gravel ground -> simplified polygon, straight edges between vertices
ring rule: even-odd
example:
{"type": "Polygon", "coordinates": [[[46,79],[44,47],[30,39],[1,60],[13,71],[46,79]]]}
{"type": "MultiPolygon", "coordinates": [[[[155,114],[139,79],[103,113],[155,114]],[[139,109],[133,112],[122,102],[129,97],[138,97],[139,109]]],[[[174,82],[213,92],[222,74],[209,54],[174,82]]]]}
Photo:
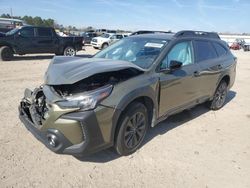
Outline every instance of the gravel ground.
{"type": "MultiPolygon", "coordinates": [[[[238,58],[237,76],[235,84],[229,93],[227,104],[220,110],[215,112],[207,110],[204,105],[200,105],[191,110],[177,114],[150,130],[143,147],[135,153],[126,157],[119,157],[110,150],[103,151],[86,158],[78,159],[72,156],[54,154],[32,136],[24,127],[18,118],[17,108],[25,87],[33,88],[43,83],[43,76],[50,60],[54,56],[48,55],[38,55],[20,56],[9,62],[0,62],[0,145],[0,187],[128,187],[212,187],[250,187],[250,80],[250,52],[236,51],[235,53],[238,58]]],[[[85,51],[78,53],[83,56],[97,52],[88,46],[85,51]]]]}

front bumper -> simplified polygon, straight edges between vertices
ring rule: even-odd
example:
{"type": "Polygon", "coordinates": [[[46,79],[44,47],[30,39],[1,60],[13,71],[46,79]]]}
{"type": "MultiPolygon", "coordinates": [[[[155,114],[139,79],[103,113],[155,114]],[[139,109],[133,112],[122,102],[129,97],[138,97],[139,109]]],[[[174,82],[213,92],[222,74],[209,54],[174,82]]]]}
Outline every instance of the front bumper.
{"type": "Polygon", "coordinates": [[[42,125],[38,126],[34,121],[34,119],[30,116],[35,115],[30,112],[31,110],[25,104],[25,100],[22,100],[19,109],[19,117],[22,122],[29,131],[40,141],[48,148],[52,151],[56,153],[63,154],[68,154],[78,156],[87,155],[112,146],[111,132],[112,128],[112,115],[113,109],[101,106],[98,107],[94,110],[88,111],[84,111],[62,112],[55,107],[50,109],[49,115],[48,119],[44,121],[42,125]]]}
{"type": "Polygon", "coordinates": [[[91,45],[94,47],[99,48],[101,48],[101,44],[94,42],[91,41],[91,45]]]}

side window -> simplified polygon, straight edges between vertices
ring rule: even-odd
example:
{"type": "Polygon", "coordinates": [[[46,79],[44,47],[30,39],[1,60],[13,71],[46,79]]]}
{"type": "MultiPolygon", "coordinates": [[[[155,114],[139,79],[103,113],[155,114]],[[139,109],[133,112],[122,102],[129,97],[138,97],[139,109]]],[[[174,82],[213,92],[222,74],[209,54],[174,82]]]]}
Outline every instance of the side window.
{"type": "Polygon", "coordinates": [[[220,57],[226,54],[227,52],[227,51],[222,45],[215,42],[213,44],[219,57],[220,57]]]}
{"type": "Polygon", "coordinates": [[[196,61],[198,62],[211,59],[216,58],[217,56],[216,52],[214,48],[210,42],[206,41],[195,41],[194,45],[195,47],[196,61]]]}
{"type": "Polygon", "coordinates": [[[122,39],[124,37],[121,35],[117,35],[117,39],[122,39]]]}
{"type": "Polygon", "coordinates": [[[169,67],[170,62],[173,60],[178,61],[183,63],[183,66],[186,65],[192,64],[193,63],[192,46],[191,41],[184,41],[186,42],[181,42],[175,45],[170,51],[162,62],[161,67],[161,68],[165,68],[169,67]]]}
{"type": "Polygon", "coordinates": [[[26,37],[34,37],[34,28],[28,27],[21,29],[20,34],[21,32],[21,36],[26,37]]]}
{"type": "Polygon", "coordinates": [[[43,37],[48,37],[52,36],[52,33],[50,28],[37,28],[37,32],[38,36],[43,37]]]}

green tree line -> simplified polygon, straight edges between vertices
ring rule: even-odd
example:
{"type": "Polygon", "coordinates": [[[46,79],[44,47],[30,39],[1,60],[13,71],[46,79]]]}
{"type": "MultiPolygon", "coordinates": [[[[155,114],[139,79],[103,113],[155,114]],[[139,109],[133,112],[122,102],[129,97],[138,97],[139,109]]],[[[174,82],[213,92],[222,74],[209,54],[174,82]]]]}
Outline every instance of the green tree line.
{"type": "Polygon", "coordinates": [[[12,17],[8,14],[2,14],[1,17],[4,18],[10,18],[19,19],[24,21],[28,24],[30,25],[41,26],[54,27],[55,25],[55,20],[50,18],[46,19],[42,19],[41,17],[37,16],[34,17],[30,16],[22,16],[24,17],[18,16],[12,16],[12,17]]]}

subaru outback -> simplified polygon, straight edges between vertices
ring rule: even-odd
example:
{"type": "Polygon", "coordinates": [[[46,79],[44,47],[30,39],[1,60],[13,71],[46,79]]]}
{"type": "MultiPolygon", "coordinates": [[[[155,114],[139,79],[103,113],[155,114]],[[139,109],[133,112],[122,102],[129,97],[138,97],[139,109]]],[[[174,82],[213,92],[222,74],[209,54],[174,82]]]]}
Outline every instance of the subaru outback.
{"type": "Polygon", "coordinates": [[[51,62],[45,74],[44,83],[33,91],[26,89],[19,107],[19,117],[28,130],[51,150],[57,153],[74,155],[74,156],[90,154],[113,146],[119,155],[129,155],[138,149],[141,145],[149,128],[154,126],[171,115],[193,107],[198,104],[206,102],[211,110],[221,109],[225,103],[228,91],[234,83],[235,79],[237,58],[233,56],[229,49],[216,33],[189,31],[181,31],[175,34],[151,34],[137,35],[125,38],[99,52],[91,58],[69,57],[54,57],[51,62]]]}

